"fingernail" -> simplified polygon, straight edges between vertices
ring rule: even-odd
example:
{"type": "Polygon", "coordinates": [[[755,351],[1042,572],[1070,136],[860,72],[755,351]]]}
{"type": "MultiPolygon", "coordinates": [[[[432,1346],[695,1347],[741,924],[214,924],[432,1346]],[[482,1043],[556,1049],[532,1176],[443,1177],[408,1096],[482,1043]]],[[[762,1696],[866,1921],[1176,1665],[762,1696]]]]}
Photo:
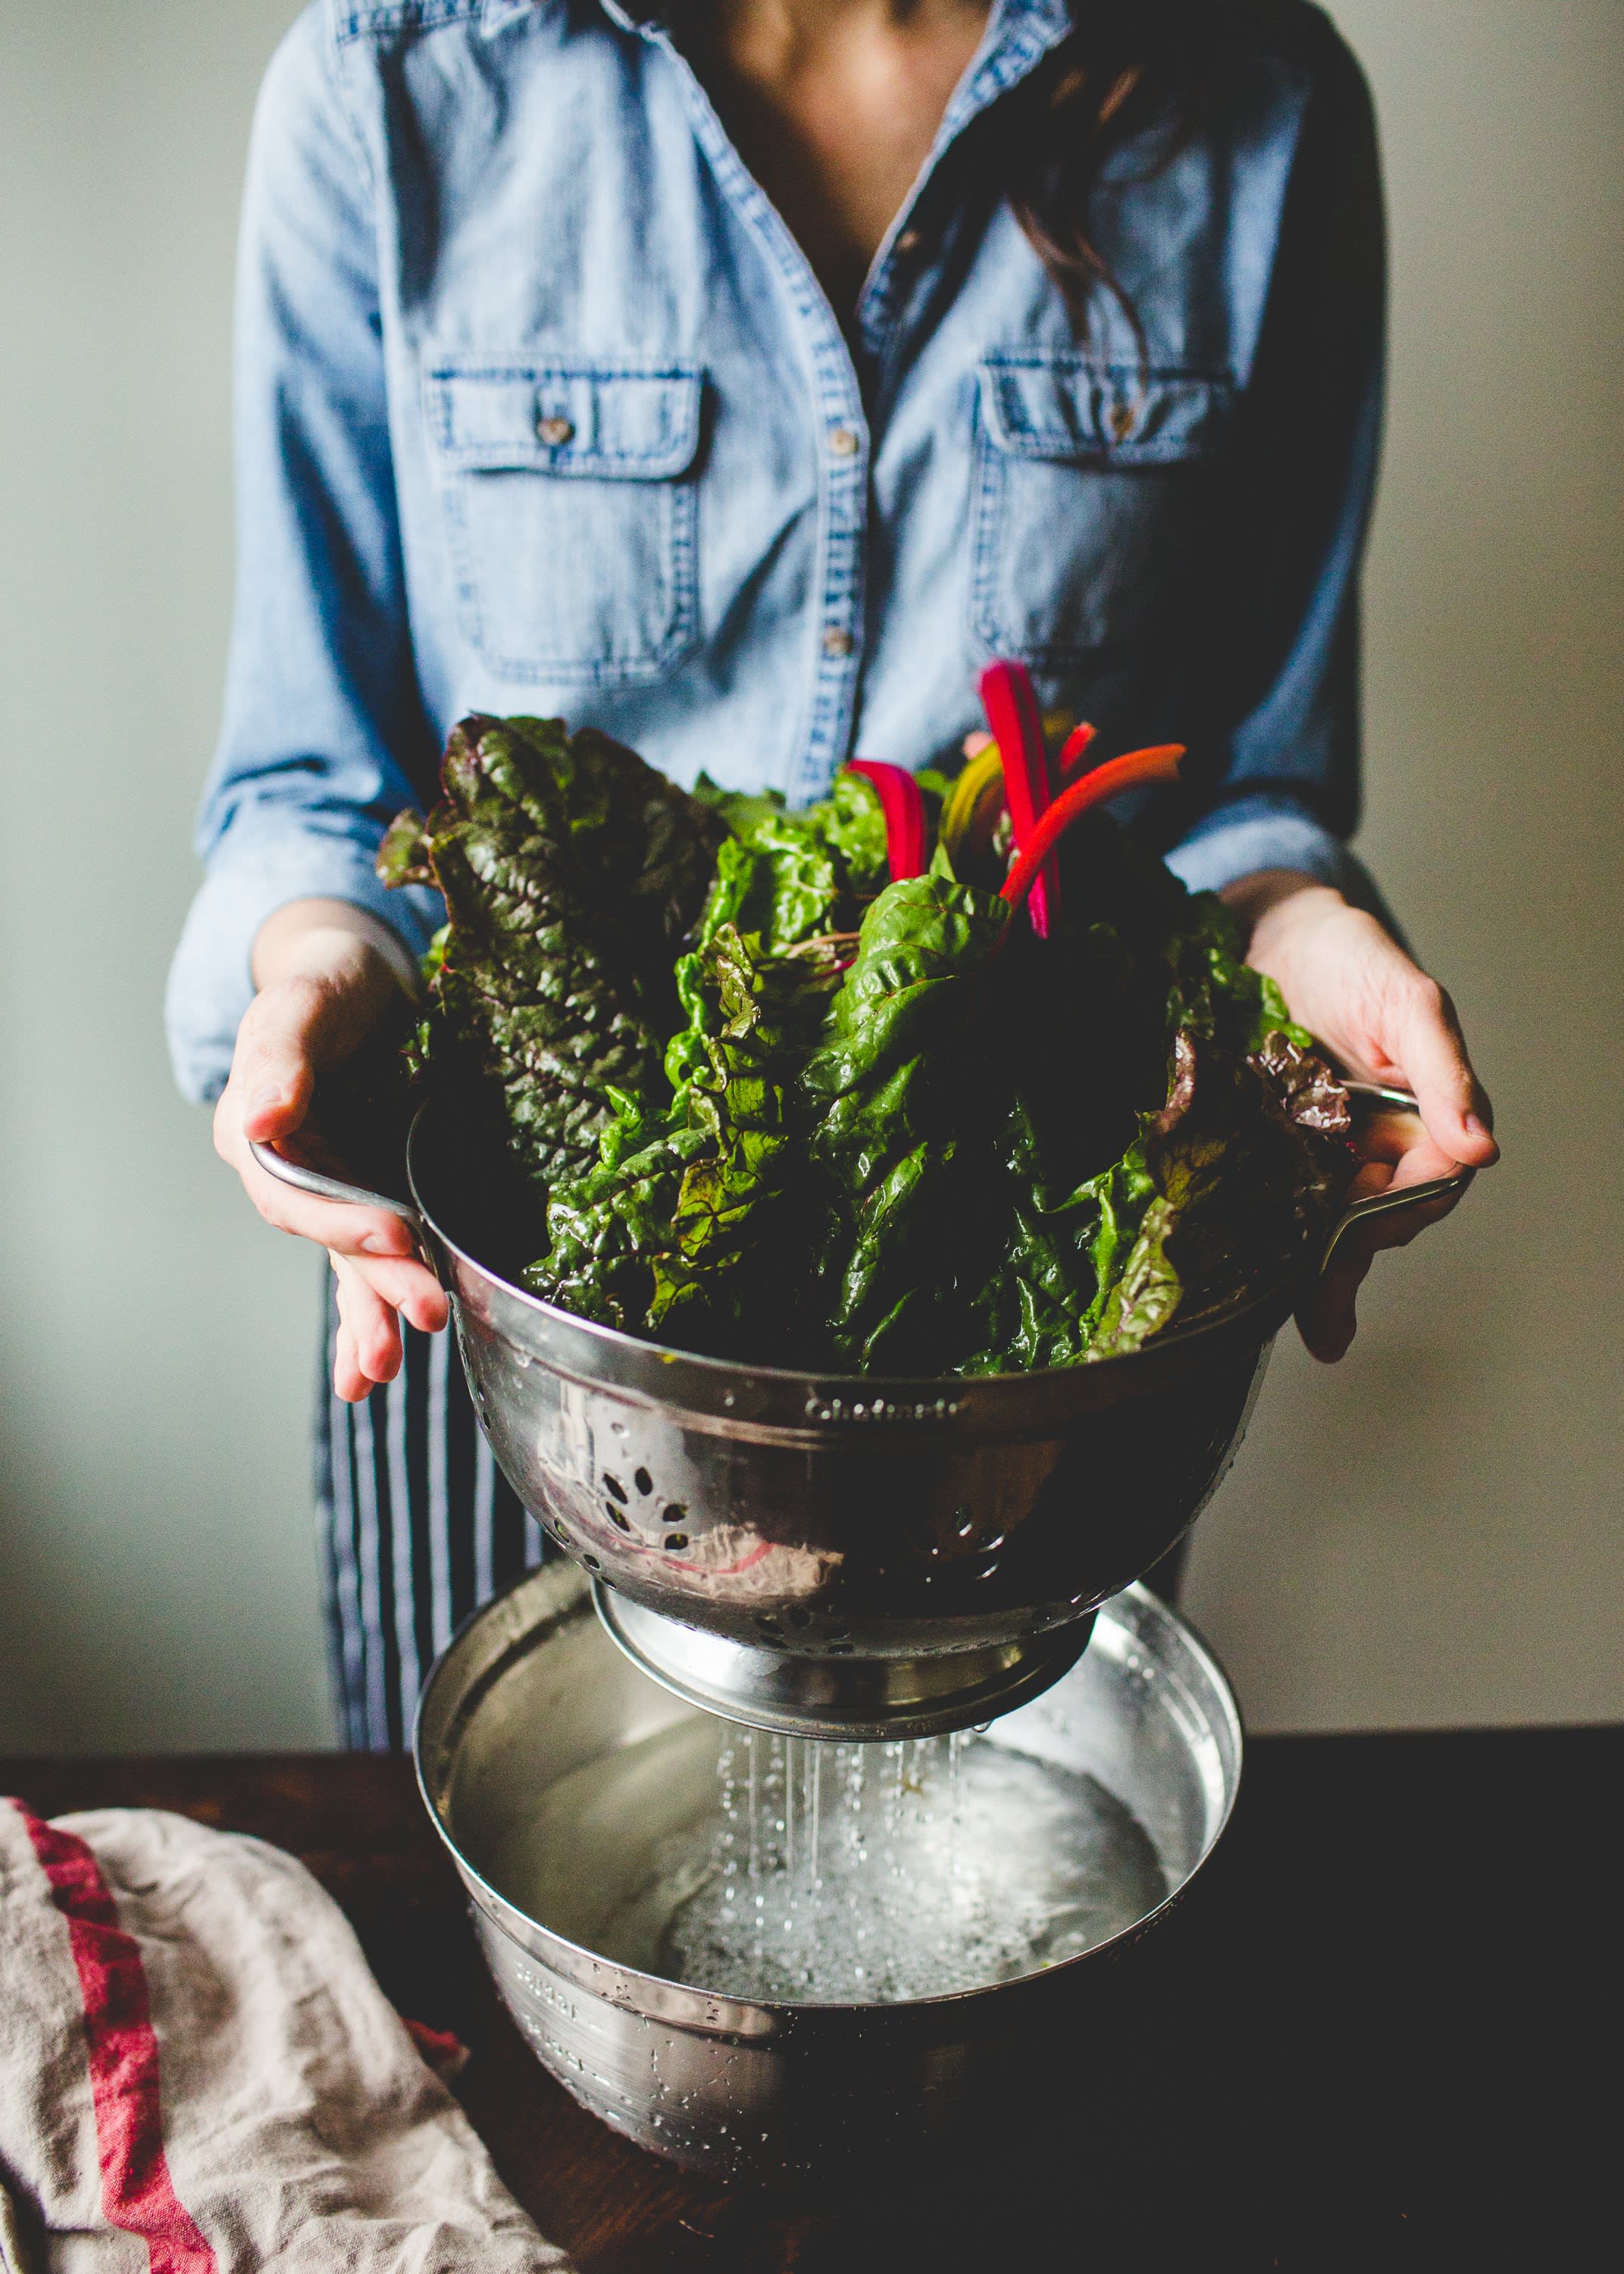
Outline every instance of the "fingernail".
{"type": "Polygon", "coordinates": [[[1465,1117],[1464,1125],[1468,1132],[1474,1135],[1492,1139],[1492,1133],[1484,1120],[1475,1113],[1468,1113],[1465,1117]]]}
{"type": "Polygon", "coordinates": [[[250,1102],[250,1111],[258,1113],[277,1107],[283,1102],[283,1094],[280,1087],[274,1084],[267,1084],[254,1093],[250,1102]]]}
{"type": "Polygon", "coordinates": [[[378,1256],[395,1256],[401,1253],[397,1236],[386,1232],[375,1232],[365,1235],[361,1243],[363,1252],[378,1256]]]}

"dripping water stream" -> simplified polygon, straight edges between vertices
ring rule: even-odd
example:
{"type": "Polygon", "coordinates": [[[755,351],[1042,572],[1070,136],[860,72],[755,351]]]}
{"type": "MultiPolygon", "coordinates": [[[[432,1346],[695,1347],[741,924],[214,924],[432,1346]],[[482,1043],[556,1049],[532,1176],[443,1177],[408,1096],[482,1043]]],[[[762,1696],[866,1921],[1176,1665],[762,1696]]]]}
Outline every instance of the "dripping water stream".
{"type": "MultiPolygon", "coordinates": [[[[1135,1921],[1161,1899],[1166,1883],[1154,1849],[1132,1815],[1091,1778],[989,1743],[981,1733],[868,1744],[836,1743],[735,1730],[720,1741],[715,1819],[692,1824],[661,1844],[658,1878],[671,1897],[643,1964],[700,1987],[760,1998],[871,2002],[927,1996],[1014,1976],[1071,1955],[1135,1921]],[[740,1901],[741,1849],[748,1901],[740,1901]]],[[[647,1887],[636,1906],[645,1933],[651,1924],[647,1887]]]]}
{"type": "Polygon", "coordinates": [[[503,1893],[608,1959],[720,1995],[801,2002],[884,2003],[981,1987],[1061,1962],[1139,1923],[1164,1899],[1168,1886],[1155,1847],[1131,1811],[1090,1774],[1019,1751],[993,1730],[905,1742],[839,1743],[778,1737],[693,1714],[585,1762],[550,1787],[509,1828],[487,1861],[503,1893]]]}

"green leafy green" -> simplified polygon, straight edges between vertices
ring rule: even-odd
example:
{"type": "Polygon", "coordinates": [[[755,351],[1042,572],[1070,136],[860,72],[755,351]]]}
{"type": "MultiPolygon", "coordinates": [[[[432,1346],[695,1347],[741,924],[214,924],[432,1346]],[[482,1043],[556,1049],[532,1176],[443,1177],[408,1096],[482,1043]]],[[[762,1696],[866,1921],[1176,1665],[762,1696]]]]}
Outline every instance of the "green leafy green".
{"type": "Polygon", "coordinates": [[[820,1043],[801,1074],[807,1163],[824,1193],[813,1254],[814,1305],[826,1328],[828,1357],[843,1367],[933,1371],[954,1340],[961,1252],[977,1197],[972,1186],[978,1113],[973,1093],[995,957],[1008,929],[1003,904],[977,890],[931,874],[888,885],[864,918],[856,960],[830,1008],[820,1043]]]}
{"type": "Polygon", "coordinates": [[[700,938],[708,940],[724,923],[760,937],[770,952],[781,953],[806,939],[854,929],[863,906],[880,892],[887,879],[886,831],[877,795],[861,777],[842,774],[829,800],[810,809],[791,812],[777,793],[742,795],[718,791],[702,776],[695,796],[725,822],[730,833],[718,852],[715,880],[703,916],[700,938]]]}
{"type": "Polygon", "coordinates": [[[425,824],[403,815],[387,833],[379,861],[386,882],[433,881],[444,894],[450,921],[428,957],[429,1002],[413,1048],[417,1069],[482,1099],[500,1120],[523,1167],[544,1193],[560,1174],[586,1164],[624,1099],[642,1096],[657,1079],[664,1042],[680,1015],[673,975],[673,954],[707,894],[722,825],[630,751],[589,730],[569,737],[560,721],[470,718],[453,731],[442,770],[442,798],[425,824]]]}
{"type": "MultiPolygon", "coordinates": [[[[823,803],[792,812],[778,796],[677,790],[615,744],[545,721],[473,719],[453,735],[440,806],[392,830],[380,864],[395,877],[432,877],[445,892],[450,922],[431,953],[430,1005],[414,1050],[420,1080],[485,1087],[545,1202],[547,1248],[525,1275],[531,1289],[579,1314],[693,1349],[846,1371],[929,1375],[1057,1367],[1132,1352],[1170,1326],[1227,1304],[1299,1246],[1347,1176],[1347,1096],[1267,982],[1246,965],[1240,927],[1215,899],[1189,895],[1164,867],[1096,811],[1061,842],[1064,922],[1042,942],[999,899],[996,847],[963,879],[939,847],[927,875],[888,884],[884,818],[867,781],[844,774],[823,803]]],[[[930,780],[927,810],[938,815],[946,781],[930,780]]]]}
{"type": "Polygon", "coordinates": [[[629,1096],[616,1097],[617,1117],[601,1136],[598,1160],[583,1175],[555,1185],[547,1207],[551,1248],[526,1274],[527,1284],[550,1299],[616,1326],[680,1333],[700,1347],[724,1349],[750,1330],[752,1310],[786,1291],[763,1286],[761,1273],[775,1254],[793,1174],[792,1085],[837,975],[827,955],[769,956],[757,938],[725,923],[678,966],[678,986],[688,1016],[665,1052],[669,1096],[653,1111],[629,1096]]]}

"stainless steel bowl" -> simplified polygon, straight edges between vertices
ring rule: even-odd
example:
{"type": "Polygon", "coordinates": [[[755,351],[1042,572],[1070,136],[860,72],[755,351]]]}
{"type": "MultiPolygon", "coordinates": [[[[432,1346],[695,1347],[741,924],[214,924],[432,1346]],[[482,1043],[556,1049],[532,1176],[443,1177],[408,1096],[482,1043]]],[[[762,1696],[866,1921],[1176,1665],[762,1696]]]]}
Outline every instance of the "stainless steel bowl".
{"type": "Polygon", "coordinates": [[[794,2003],[717,1993],[619,1962],[596,1946],[606,1919],[628,1890],[660,1876],[659,1843],[713,1792],[718,1725],[638,1672],[604,1635],[582,1573],[561,1561],[533,1573],[467,1623],[429,1676],[415,1746],[421,1790],[470,1895],[477,1930],[502,1998],[540,2060],[588,2108],[643,2147],[726,2177],[824,2173],[948,2141],[1042,2077],[1041,2031],[1094,2022],[1128,1969],[1109,1965],[1185,1888],[1222,1833],[1238,1786],[1242,1735],[1233,1698],[1220,1669],[1191,1630],[1145,1589],[1134,1586],[1101,1608],[1091,1648],[1044,1697],[997,1721],[985,1743],[1091,1776],[1135,1818],[1158,1858],[1164,1891],[1088,1951],[1026,1977],[891,2005],[794,2003]],[[687,1769],[619,1783],[620,1805],[607,1805],[592,1769],[631,1765],[634,1748],[687,1732],[687,1769]]]}
{"type": "MultiPolygon", "coordinates": [[[[514,1228],[533,1212],[437,1100],[421,1109],[410,1134],[406,1167],[415,1206],[336,1183],[256,1147],[262,1165],[309,1190],[389,1206],[412,1221],[451,1299],[463,1362],[494,1456],[522,1500],[568,1555],[606,1586],[604,1612],[623,1648],[685,1698],[755,1725],[828,1737],[916,1736],[973,1725],[1036,1695],[1078,1658],[1096,1607],[1151,1567],[1198,1516],[1235,1456],[1274,1337],[1319,1258],[1274,1274],[1224,1314],[1166,1332],[1136,1354],[1044,1373],[921,1381],[827,1377],[698,1358],[581,1320],[533,1297],[516,1283],[528,1255],[514,1228]]],[[[1457,1178],[1405,1193],[1411,1207],[1459,1190],[1457,1178]]],[[[1383,1195],[1350,1209],[1337,1232],[1394,1202],[1383,1195]]]]}

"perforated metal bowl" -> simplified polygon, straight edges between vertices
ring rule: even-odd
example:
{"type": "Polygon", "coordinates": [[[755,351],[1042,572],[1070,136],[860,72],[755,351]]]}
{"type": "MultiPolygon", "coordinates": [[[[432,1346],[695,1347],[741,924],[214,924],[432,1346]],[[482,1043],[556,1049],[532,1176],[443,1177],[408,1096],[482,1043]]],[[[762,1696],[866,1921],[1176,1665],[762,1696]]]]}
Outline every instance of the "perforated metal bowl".
{"type": "MultiPolygon", "coordinates": [[[[462,1358],[484,1427],[503,1472],[554,1540],[602,1585],[605,1616],[624,1649],[685,1698],[755,1725],[828,1737],[917,1736],[978,1723],[1035,1695],[1077,1659],[1097,1606],[1153,1566],[1199,1513],[1235,1455],[1274,1337],[1320,1258],[1275,1271],[1225,1314],[1165,1332],[1133,1354],[1048,1372],[921,1381],[831,1377],[712,1359],[660,1346],[568,1314],[523,1291],[514,1223],[530,1213],[437,1101],[420,1111],[408,1141],[407,1169],[414,1205],[336,1183],[256,1148],[263,1165],[311,1190],[390,1207],[411,1220],[451,1299],[462,1358]]],[[[1402,1195],[1413,1207],[1459,1190],[1457,1178],[1402,1195]]],[[[1359,1217],[1395,1205],[1386,1195],[1350,1209],[1337,1235],[1359,1217]]]]}

